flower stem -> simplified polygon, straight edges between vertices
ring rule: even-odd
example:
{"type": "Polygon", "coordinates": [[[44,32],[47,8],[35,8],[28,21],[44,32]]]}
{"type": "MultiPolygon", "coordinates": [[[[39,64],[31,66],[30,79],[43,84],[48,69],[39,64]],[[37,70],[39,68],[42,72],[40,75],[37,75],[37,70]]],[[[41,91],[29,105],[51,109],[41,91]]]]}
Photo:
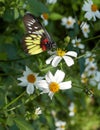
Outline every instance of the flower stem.
{"type": "Polygon", "coordinates": [[[5,109],[12,105],[13,104],[22,97],[25,93],[25,91],[22,93],[16,98],[6,105],[4,106],[4,110],[5,109]]]}

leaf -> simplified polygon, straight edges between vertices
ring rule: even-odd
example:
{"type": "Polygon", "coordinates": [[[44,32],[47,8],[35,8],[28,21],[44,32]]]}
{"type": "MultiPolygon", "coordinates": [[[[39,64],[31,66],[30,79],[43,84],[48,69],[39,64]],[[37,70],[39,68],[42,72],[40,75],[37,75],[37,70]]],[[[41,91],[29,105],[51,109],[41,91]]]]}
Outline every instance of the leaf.
{"type": "Polygon", "coordinates": [[[49,18],[53,20],[60,20],[63,16],[57,13],[53,13],[51,14],[50,14],[49,18]]]}
{"type": "Polygon", "coordinates": [[[14,19],[17,19],[19,17],[19,13],[17,8],[15,8],[14,11],[14,19]]]}
{"type": "Polygon", "coordinates": [[[28,6],[27,7],[28,11],[32,12],[34,15],[38,16],[40,14],[45,13],[43,12],[48,13],[48,8],[47,10],[46,6],[43,5],[40,1],[36,0],[28,0],[28,6]]]}
{"type": "Polygon", "coordinates": [[[20,117],[15,118],[14,120],[16,124],[20,130],[33,130],[33,127],[27,122],[22,118],[20,117]]]}
{"type": "Polygon", "coordinates": [[[84,58],[80,58],[78,61],[80,66],[80,74],[82,74],[85,68],[85,59],[84,58]]]}
{"type": "Polygon", "coordinates": [[[7,54],[3,52],[1,53],[0,54],[0,60],[6,60],[7,58],[7,54]]]}

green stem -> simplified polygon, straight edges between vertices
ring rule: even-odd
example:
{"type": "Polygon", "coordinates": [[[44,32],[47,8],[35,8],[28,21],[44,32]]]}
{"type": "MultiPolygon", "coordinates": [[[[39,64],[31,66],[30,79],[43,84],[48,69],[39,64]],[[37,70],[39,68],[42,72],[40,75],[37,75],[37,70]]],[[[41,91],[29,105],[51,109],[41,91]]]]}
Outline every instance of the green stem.
{"type": "Polygon", "coordinates": [[[7,110],[7,111],[11,111],[17,109],[15,108],[19,108],[22,104],[26,104],[30,101],[31,101],[36,98],[36,97],[40,95],[40,94],[37,95],[33,97],[32,95],[30,98],[29,98],[24,102],[23,103],[16,106],[12,108],[7,110]]]}
{"type": "Polygon", "coordinates": [[[5,109],[13,104],[22,97],[25,93],[25,91],[16,98],[9,103],[5,106],[4,105],[4,109],[5,109]]]}
{"type": "Polygon", "coordinates": [[[81,41],[81,43],[89,41],[95,39],[100,38],[100,34],[99,36],[97,36],[90,38],[86,40],[81,41]]]}

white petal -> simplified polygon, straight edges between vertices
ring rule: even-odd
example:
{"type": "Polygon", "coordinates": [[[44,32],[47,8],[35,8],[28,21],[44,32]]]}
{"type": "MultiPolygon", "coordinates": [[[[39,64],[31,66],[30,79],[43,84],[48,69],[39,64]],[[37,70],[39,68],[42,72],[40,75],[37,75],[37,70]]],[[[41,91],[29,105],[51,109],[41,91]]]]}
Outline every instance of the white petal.
{"type": "Polygon", "coordinates": [[[82,44],[80,44],[79,47],[80,49],[84,49],[85,46],[82,44]]]}
{"type": "Polygon", "coordinates": [[[34,90],[34,86],[30,84],[29,83],[26,89],[27,93],[29,94],[33,94],[34,90]]]}
{"type": "Polygon", "coordinates": [[[75,57],[77,57],[77,53],[73,51],[69,51],[65,54],[67,55],[75,57]]]}
{"type": "Polygon", "coordinates": [[[63,56],[63,57],[65,61],[68,66],[72,66],[74,63],[74,61],[71,57],[67,56],[63,56]]]}
{"type": "Polygon", "coordinates": [[[93,19],[92,18],[92,14],[89,12],[88,12],[83,16],[89,20],[93,19]]]}
{"type": "Polygon", "coordinates": [[[46,64],[50,64],[50,62],[54,59],[55,55],[52,55],[51,57],[46,60],[46,64]]]}
{"type": "Polygon", "coordinates": [[[100,90],[100,83],[98,83],[98,90],[100,90]]]}
{"type": "Polygon", "coordinates": [[[28,84],[28,82],[22,82],[18,84],[19,86],[26,87],[28,84]]]}
{"type": "Polygon", "coordinates": [[[59,84],[60,86],[61,91],[62,90],[69,89],[72,87],[72,82],[70,81],[66,81],[68,82],[63,82],[59,84]]]}
{"type": "Polygon", "coordinates": [[[65,76],[65,73],[63,71],[59,70],[57,70],[55,74],[55,79],[57,83],[58,83],[62,82],[65,76]]]}
{"type": "Polygon", "coordinates": [[[37,86],[40,90],[47,89],[48,89],[48,84],[46,80],[42,80],[37,82],[37,86]]]}
{"type": "Polygon", "coordinates": [[[58,67],[57,66],[61,60],[63,58],[59,56],[57,56],[53,59],[52,64],[52,66],[54,67],[58,67]]]}
{"type": "Polygon", "coordinates": [[[98,11],[97,10],[95,14],[96,16],[96,17],[100,19],[100,12],[98,11]]]}
{"type": "Polygon", "coordinates": [[[54,93],[50,92],[48,93],[50,94],[48,94],[51,100],[52,100],[54,93]]]}
{"type": "Polygon", "coordinates": [[[17,80],[19,80],[23,82],[27,81],[26,78],[27,77],[22,76],[24,77],[17,78],[17,80]]]}
{"type": "Polygon", "coordinates": [[[54,77],[50,71],[46,74],[45,78],[48,83],[53,82],[51,81],[55,81],[54,77]]]}

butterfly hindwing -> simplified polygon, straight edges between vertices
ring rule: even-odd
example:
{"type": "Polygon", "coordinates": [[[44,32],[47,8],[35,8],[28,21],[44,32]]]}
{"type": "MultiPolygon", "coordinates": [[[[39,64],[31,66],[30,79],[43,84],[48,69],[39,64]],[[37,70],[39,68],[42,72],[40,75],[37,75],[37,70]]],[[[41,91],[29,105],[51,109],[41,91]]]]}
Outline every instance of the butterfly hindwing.
{"type": "Polygon", "coordinates": [[[24,50],[28,53],[32,55],[33,55],[43,52],[42,47],[41,49],[39,42],[40,44],[41,36],[40,35],[32,34],[26,34],[24,38],[23,39],[23,44],[24,42],[23,46],[24,50]]]}

